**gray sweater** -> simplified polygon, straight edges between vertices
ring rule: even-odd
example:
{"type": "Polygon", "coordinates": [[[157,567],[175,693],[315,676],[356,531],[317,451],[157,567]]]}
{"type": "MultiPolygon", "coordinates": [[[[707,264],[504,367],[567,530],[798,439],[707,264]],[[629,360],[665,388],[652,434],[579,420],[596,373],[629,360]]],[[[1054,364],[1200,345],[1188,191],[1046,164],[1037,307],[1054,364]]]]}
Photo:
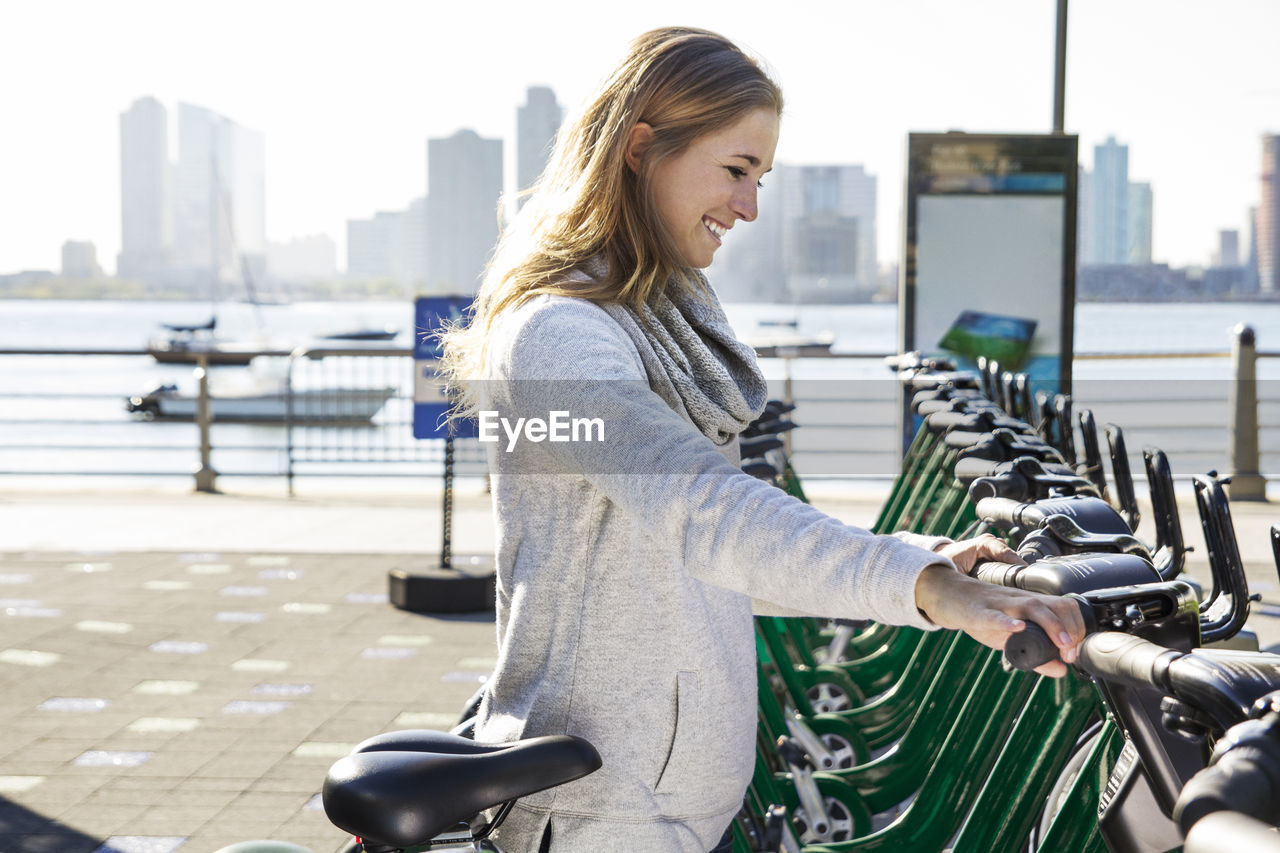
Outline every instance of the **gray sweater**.
{"type": "Polygon", "coordinates": [[[753,770],[756,722],[752,610],[860,618],[929,629],[914,604],[914,584],[924,566],[948,562],[929,550],[943,540],[906,535],[878,536],[844,524],[739,470],[736,437],[719,446],[655,392],[639,343],[601,306],[573,298],[540,296],[497,319],[490,342],[481,404],[514,424],[519,416],[554,421],[554,412],[601,421],[604,440],[538,441],[536,432],[511,442],[505,430],[488,446],[496,524],[498,662],[480,713],[476,739],[490,743],[560,732],[586,737],[600,751],[604,767],[585,779],[522,799],[497,836],[508,853],[534,852],[550,820],[556,853],[632,850],[705,852],[715,844],[740,806],[753,770]]]}

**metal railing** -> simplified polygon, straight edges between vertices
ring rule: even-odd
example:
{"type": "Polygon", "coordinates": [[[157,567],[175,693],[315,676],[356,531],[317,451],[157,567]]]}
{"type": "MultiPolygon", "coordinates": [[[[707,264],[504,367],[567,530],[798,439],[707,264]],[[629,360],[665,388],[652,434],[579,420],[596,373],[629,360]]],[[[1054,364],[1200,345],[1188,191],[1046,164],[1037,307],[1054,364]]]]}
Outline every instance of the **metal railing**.
{"type": "MultiPolygon", "coordinates": [[[[283,363],[278,394],[286,409],[282,417],[266,422],[225,417],[237,397],[221,394],[208,380],[244,368],[210,368],[198,362],[189,370],[197,387],[195,418],[145,422],[124,412],[124,398],[144,389],[109,388],[124,377],[155,376],[147,350],[74,350],[0,349],[0,476],[34,475],[194,477],[197,490],[214,491],[219,477],[283,477],[291,490],[296,477],[438,477],[444,465],[443,441],[412,438],[413,363],[409,349],[332,347],[258,353],[283,363]],[[55,382],[23,384],[24,371],[48,376],[75,373],[112,378],[64,391],[55,382]],[[370,418],[360,408],[374,391],[387,396],[370,418]]],[[[1231,372],[1195,380],[1138,381],[1076,378],[1073,398],[1077,409],[1090,408],[1099,424],[1111,421],[1123,427],[1139,471],[1141,446],[1150,443],[1165,450],[1180,477],[1215,469],[1236,474],[1235,495],[1260,493],[1268,473],[1280,473],[1280,386],[1257,380],[1256,359],[1279,357],[1280,352],[1258,352],[1250,334],[1240,330],[1230,352],[1077,354],[1080,363],[1181,359],[1188,364],[1231,359],[1231,372]]],[[[764,360],[773,395],[796,401],[800,430],[790,434],[795,466],[805,478],[889,478],[897,468],[900,445],[897,427],[898,389],[880,353],[834,353],[824,358],[792,356],[764,360]]],[[[483,449],[475,440],[456,441],[455,460],[459,476],[480,476],[485,470],[483,449]]]]}

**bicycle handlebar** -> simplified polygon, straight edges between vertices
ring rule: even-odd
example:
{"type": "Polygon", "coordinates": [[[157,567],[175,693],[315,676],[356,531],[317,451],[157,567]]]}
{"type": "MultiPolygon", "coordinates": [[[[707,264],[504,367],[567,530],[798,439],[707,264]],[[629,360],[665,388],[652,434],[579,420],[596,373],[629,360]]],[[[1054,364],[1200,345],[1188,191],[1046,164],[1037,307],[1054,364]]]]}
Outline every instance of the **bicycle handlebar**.
{"type": "Polygon", "coordinates": [[[1120,632],[1109,631],[1087,636],[1080,647],[1078,666],[1102,680],[1140,689],[1168,690],[1167,679],[1169,665],[1185,653],[1160,646],[1143,638],[1120,632]]]}
{"type": "Polygon", "coordinates": [[[1224,850],[1243,851],[1250,853],[1280,853],[1280,838],[1274,830],[1274,826],[1244,814],[1230,811],[1221,811],[1209,815],[1198,822],[1187,835],[1183,853],[1220,853],[1224,850]]]}
{"type": "MultiPolygon", "coordinates": [[[[1217,744],[1208,766],[1186,783],[1178,799],[1173,816],[1185,833],[1212,813],[1230,811],[1274,823],[1280,813],[1280,711],[1280,693],[1271,693],[1255,704],[1254,718],[1231,727],[1217,744]]],[[[1251,846],[1239,849],[1255,850],[1251,846]]]]}

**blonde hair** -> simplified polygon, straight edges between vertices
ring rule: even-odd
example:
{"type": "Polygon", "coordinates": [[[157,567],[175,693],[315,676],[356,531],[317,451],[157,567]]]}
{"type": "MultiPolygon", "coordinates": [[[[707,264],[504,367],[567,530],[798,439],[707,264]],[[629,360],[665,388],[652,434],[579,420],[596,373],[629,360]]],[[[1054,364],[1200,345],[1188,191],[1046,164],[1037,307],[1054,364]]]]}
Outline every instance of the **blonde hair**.
{"type": "Polygon", "coordinates": [[[468,405],[466,381],[483,375],[486,339],[497,316],[539,294],[567,295],[599,302],[618,302],[638,308],[677,272],[693,279],[655,207],[650,179],[657,164],[686,150],[697,137],[727,127],[757,108],[783,112],[782,91],[757,62],[723,36],[701,29],[673,27],[649,31],[633,41],[626,57],[576,119],[561,129],[548,167],[497,248],[467,321],[448,326],[440,336],[443,347],[442,374],[468,405]],[[640,121],[652,126],[653,135],[636,172],[627,166],[626,151],[632,130],[640,121]],[[608,273],[600,280],[568,275],[596,255],[602,257],[608,273]]]}

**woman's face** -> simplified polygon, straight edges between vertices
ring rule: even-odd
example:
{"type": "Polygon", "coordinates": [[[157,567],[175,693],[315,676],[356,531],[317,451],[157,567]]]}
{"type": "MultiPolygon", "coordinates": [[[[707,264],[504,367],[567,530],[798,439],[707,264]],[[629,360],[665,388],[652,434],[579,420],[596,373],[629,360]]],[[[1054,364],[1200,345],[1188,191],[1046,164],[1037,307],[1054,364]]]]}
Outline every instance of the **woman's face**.
{"type": "Polygon", "coordinates": [[[709,267],[726,231],[739,221],[749,222],[757,218],[757,191],[761,177],[771,170],[779,133],[779,117],[772,109],[759,107],[728,127],[698,137],[683,153],[659,162],[653,173],[653,193],[657,210],[687,265],[696,268],[709,267]]]}

